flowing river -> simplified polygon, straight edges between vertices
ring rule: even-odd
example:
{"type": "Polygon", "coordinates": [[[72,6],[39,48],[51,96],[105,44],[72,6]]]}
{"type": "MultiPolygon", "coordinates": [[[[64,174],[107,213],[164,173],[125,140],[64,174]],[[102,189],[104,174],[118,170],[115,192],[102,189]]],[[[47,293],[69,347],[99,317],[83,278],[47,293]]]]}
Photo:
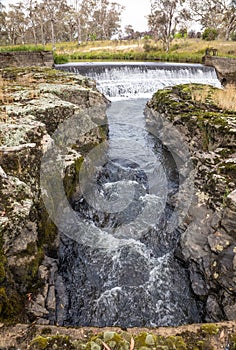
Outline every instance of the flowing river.
{"type": "Polygon", "coordinates": [[[109,132],[109,137],[106,161],[96,172],[96,184],[99,195],[111,205],[103,209],[82,195],[73,202],[73,208],[77,213],[79,219],[85,221],[89,229],[94,228],[97,239],[94,244],[84,245],[62,235],[59,254],[59,268],[57,304],[57,320],[59,324],[82,326],[119,326],[123,327],[160,326],[174,326],[201,321],[201,304],[194,299],[190,288],[188,272],[175,257],[175,253],[181,231],[177,228],[170,230],[167,226],[174,209],[168,199],[179,191],[179,179],[177,166],[171,153],[156,136],[147,131],[143,110],[147,102],[158,89],[183,83],[202,83],[220,86],[214,69],[200,65],[193,65],[158,63],[73,63],[58,66],[57,68],[91,77],[97,81],[97,88],[112,102],[107,111],[109,132]]]}

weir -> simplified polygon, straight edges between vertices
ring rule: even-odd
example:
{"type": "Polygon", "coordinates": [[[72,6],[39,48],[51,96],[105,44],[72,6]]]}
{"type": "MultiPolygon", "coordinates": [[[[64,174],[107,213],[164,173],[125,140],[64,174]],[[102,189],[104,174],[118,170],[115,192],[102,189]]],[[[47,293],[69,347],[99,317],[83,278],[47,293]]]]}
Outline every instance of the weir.
{"type": "Polygon", "coordinates": [[[154,92],[165,87],[180,84],[192,83],[207,84],[218,87],[222,86],[217,78],[215,69],[211,67],[207,67],[200,64],[184,64],[162,63],[103,63],[70,63],[56,66],[56,68],[63,70],[88,76],[96,80],[98,84],[98,89],[109,98],[142,98],[140,97],[150,98],[154,92]]]}
{"type": "Polygon", "coordinates": [[[156,63],[77,63],[57,66],[57,68],[91,77],[97,81],[97,88],[113,101],[107,111],[109,134],[108,147],[106,151],[106,160],[103,165],[95,169],[94,174],[97,194],[110,204],[105,208],[97,204],[97,196],[92,203],[82,193],[77,196],[72,205],[80,220],[86,223],[87,230],[85,235],[93,230],[93,244],[84,244],[76,242],[62,234],[59,255],[59,273],[57,285],[57,322],[62,325],[91,326],[151,327],[160,326],[175,326],[183,324],[201,322],[202,303],[194,298],[190,287],[188,271],[178,260],[175,255],[181,231],[177,226],[170,230],[170,224],[175,208],[173,199],[178,193],[180,186],[180,177],[177,164],[172,152],[155,133],[151,133],[147,130],[143,111],[147,101],[155,91],[164,87],[187,83],[204,83],[220,87],[214,68],[198,65],[191,65],[156,63]],[[117,207],[112,204],[119,202],[117,207]]]}

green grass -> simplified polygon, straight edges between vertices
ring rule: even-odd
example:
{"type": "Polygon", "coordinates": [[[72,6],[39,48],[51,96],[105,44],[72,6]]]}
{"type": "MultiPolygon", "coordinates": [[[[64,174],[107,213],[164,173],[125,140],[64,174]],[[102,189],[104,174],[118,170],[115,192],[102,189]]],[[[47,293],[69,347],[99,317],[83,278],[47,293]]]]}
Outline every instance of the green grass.
{"type": "MultiPolygon", "coordinates": [[[[236,42],[232,41],[220,41],[220,40],[209,42],[199,39],[190,39],[184,38],[180,39],[175,39],[171,44],[170,53],[163,52],[162,43],[144,39],[120,41],[119,40],[107,41],[96,41],[86,42],[79,45],[75,42],[66,42],[56,43],[54,53],[55,63],[65,63],[70,61],[91,60],[100,60],[155,61],[159,61],[191,63],[198,63],[202,62],[202,58],[207,48],[212,47],[217,48],[219,56],[236,58],[236,42]]],[[[0,51],[25,51],[52,50],[52,44],[48,44],[44,46],[40,45],[27,45],[5,46],[0,46],[0,51]]]]}
{"type": "Polygon", "coordinates": [[[50,48],[42,45],[14,45],[10,46],[0,46],[0,52],[24,51],[35,51],[50,50],[50,48]]]}
{"type": "Polygon", "coordinates": [[[202,54],[187,54],[169,53],[169,54],[158,52],[147,52],[149,53],[143,52],[112,52],[106,51],[100,52],[78,52],[71,54],[60,54],[54,55],[56,64],[70,62],[68,61],[101,60],[118,60],[127,61],[125,60],[132,61],[156,61],[177,62],[186,62],[197,63],[201,62],[202,58],[202,54]]]}

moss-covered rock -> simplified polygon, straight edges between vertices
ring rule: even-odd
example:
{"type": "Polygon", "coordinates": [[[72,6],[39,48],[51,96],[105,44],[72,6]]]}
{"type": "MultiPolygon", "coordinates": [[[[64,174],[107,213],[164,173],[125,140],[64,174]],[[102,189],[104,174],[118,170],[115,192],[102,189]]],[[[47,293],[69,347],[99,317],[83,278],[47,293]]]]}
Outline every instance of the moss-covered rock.
{"type": "Polygon", "coordinates": [[[176,328],[161,328],[146,330],[148,329],[137,328],[124,331],[120,329],[106,328],[103,332],[97,328],[75,328],[57,327],[49,326],[47,327],[19,325],[12,327],[0,328],[0,333],[2,337],[0,340],[0,346],[7,348],[9,340],[12,346],[34,350],[68,349],[73,350],[102,350],[106,349],[115,350],[121,350],[125,349],[130,350],[204,350],[235,349],[236,342],[236,338],[234,330],[235,322],[229,322],[231,323],[214,324],[194,325],[184,326],[176,328]],[[23,334],[22,338],[19,334],[23,334]]]}

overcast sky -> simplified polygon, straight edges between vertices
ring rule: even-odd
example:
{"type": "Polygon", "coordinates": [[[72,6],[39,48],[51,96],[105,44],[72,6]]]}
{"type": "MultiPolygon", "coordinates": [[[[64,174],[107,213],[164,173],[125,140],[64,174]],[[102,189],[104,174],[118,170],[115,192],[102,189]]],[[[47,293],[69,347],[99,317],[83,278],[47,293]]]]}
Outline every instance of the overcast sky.
{"type": "MultiPolygon", "coordinates": [[[[131,24],[134,28],[134,29],[139,31],[143,31],[147,30],[147,19],[144,17],[147,16],[150,12],[150,0],[113,0],[118,3],[119,3],[124,6],[125,6],[125,10],[123,11],[122,18],[122,27],[124,28],[125,25],[131,24]]],[[[10,3],[14,3],[14,4],[19,2],[19,0],[2,0],[2,4],[6,5],[10,3]]]]}

